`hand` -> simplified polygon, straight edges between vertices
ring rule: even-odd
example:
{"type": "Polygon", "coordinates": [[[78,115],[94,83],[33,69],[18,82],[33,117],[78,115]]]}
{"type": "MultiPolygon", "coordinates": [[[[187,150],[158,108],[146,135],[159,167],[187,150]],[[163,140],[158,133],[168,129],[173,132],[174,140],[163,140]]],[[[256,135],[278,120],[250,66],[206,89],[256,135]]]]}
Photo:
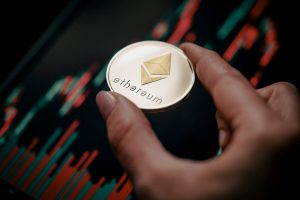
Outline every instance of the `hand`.
{"type": "Polygon", "coordinates": [[[216,116],[220,133],[219,143],[223,150],[222,155],[216,158],[203,161],[196,161],[178,158],[167,152],[159,141],[142,111],[124,97],[112,92],[100,92],[97,96],[97,103],[107,125],[109,141],[118,159],[129,174],[134,185],[137,196],[143,199],[160,199],[164,200],[171,199],[258,199],[262,199],[271,192],[266,188],[274,180],[270,178],[273,170],[278,163],[278,155],[298,143],[300,136],[300,106],[299,95],[296,88],[292,85],[287,83],[277,83],[261,89],[255,90],[243,76],[214,52],[205,49],[193,44],[186,43],[181,46],[196,68],[197,75],[201,82],[212,96],[217,110],[216,116]]]}

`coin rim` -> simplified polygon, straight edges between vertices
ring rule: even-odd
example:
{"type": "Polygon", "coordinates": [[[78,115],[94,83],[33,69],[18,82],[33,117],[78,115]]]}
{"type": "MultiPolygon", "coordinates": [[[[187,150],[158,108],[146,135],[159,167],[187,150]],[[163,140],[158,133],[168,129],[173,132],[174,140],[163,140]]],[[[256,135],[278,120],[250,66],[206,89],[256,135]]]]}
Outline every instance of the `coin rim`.
{"type": "MultiPolygon", "coordinates": [[[[170,108],[176,105],[188,96],[188,95],[191,91],[195,82],[195,71],[191,61],[190,61],[186,55],[181,49],[176,46],[166,42],[158,41],[146,40],[148,41],[142,41],[133,43],[128,45],[121,49],[116,53],[114,55],[110,60],[107,66],[106,73],[106,81],[110,90],[110,91],[115,92],[119,94],[117,91],[114,91],[111,85],[109,77],[109,74],[112,64],[117,57],[126,50],[135,46],[143,44],[151,44],[156,43],[162,45],[166,45],[182,54],[187,61],[192,73],[192,79],[191,83],[184,93],[176,100],[163,106],[162,106],[155,108],[147,108],[141,107],[134,102],[133,103],[139,108],[143,110],[151,112],[152,111],[161,111],[165,109],[170,108]]],[[[124,94],[123,96],[127,98],[124,94]]]]}

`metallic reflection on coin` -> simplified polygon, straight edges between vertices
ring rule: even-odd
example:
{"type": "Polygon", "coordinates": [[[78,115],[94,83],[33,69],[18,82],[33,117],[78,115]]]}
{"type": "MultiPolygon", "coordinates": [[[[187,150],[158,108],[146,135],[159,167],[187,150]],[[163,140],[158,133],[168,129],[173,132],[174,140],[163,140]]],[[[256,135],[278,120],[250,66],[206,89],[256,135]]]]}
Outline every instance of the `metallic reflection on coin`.
{"type": "Polygon", "coordinates": [[[119,93],[123,95],[136,104],[141,109],[150,111],[161,110],[172,106],[178,103],[189,93],[193,86],[195,79],[194,70],[191,63],[182,50],[168,43],[156,41],[144,41],[132,44],[124,48],[117,52],[108,64],[106,77],[108,85],[111,91],[119,93]]]}

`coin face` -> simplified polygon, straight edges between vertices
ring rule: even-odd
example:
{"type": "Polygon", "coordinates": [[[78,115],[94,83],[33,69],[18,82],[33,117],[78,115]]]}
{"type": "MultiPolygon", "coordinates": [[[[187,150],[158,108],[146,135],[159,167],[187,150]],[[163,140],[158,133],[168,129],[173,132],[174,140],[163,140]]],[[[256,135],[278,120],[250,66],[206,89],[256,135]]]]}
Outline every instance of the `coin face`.
{"type": "Polygon", "coordinates": [[[182,50],[173,45],[164,42],[156,41],[142,41],[127,46],[115,54],[108,64],[106,77],[109,88],[112,91],[122,94],[142,109],[152,111],[164,109],[172,106],[180,102],[191,90],[195,80],[195,76],[193,66],[182,50]]]}

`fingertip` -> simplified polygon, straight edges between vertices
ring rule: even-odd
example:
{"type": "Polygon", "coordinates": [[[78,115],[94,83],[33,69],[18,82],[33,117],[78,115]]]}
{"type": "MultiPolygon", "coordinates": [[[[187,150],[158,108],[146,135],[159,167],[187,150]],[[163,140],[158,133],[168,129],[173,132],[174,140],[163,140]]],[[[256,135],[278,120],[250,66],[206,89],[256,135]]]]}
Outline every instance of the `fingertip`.
{"type": "Polygon", "coordinates": [[[182,49],[191,48],[196,47],[200,47],[201,49],[201,46],[197,45],[197,44],[189,42],[185,42],[181,44],[178,46],[182,49]]]}
{"type": "Polygon", "coordinates": [[[179,48],[181,48],[182,50],[188,48],[189,48],[190,45],[192,45],[194,44],[189,42],[185,42],[181,44],[180,43],[179,48]]]}
{"type": "Polygon", "coordinates": [[[200,49],[198,48],[202,49],[203,47],[200,46],[193,43],[188,42],[184,42],[186,43],[183,43],[179,46],[181,50],[182,49],[188,57],[190,57],[193,50],[194,51],[196,49],[200,49]]]}
{"type": "Polygon", "coordinates": [[[102,91],[102,90],[98,92],[95,99],[98,107],[99,107],[99,106],[101,102],[101,97],[103,92],[104,92],[106,91],[102,91]]]}
{"type": "Polygon", "coordinates": [[[196,44],[187,42],[180,45],[180,47],[191,61],[197,70],[197,63],[204,58],[206,59],[212,56],[211,53],[212,51],[203,47],[200,46],[196,44]],[[208,55],[210,56],[207,56],[208,55]]]}
{"type": "Polygon", "coordinates": [[[106,120],[114,108],[116,104],[116,100],[117,101],[115,96],[109,92],[105,91],[100,91],[96,96],[96,102],[100,111],[101,114],[104,119],[105,120],[106,120]]]}

